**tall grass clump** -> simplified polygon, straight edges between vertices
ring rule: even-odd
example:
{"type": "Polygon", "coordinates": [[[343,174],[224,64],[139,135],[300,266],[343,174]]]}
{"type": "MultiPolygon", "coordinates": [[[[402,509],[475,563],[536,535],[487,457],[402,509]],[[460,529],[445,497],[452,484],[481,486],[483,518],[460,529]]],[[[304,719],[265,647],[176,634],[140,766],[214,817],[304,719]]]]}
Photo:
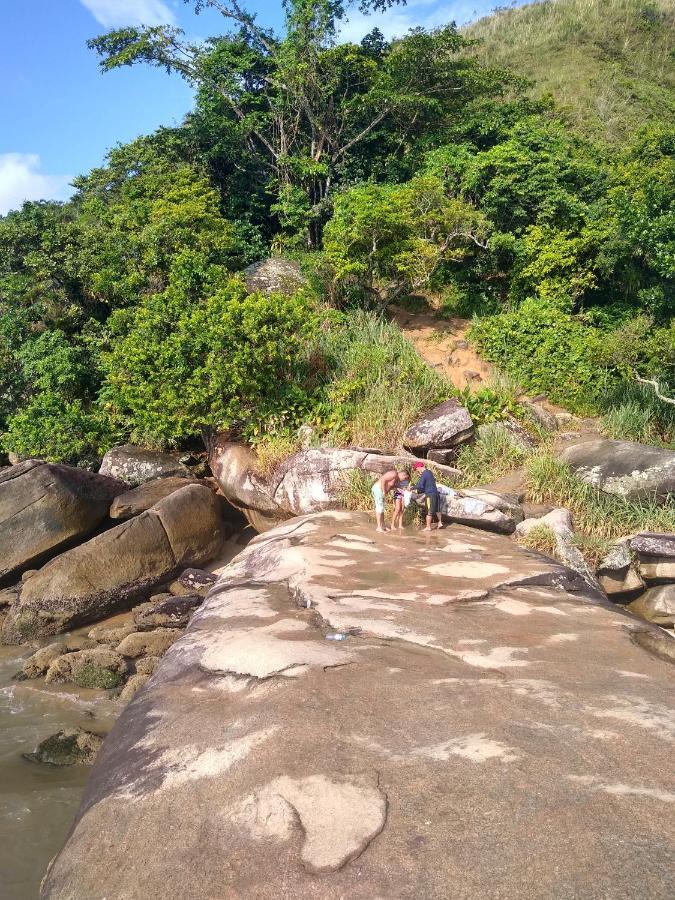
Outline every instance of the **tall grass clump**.
{"type": "Polygon", "coordinates": [[[401,447],[404,431],[423,412],[457,393],[451,383],[426,365],[395,323],[388,322],[378,315],[364,311],[356,311],[321,331],[315,351],[323,360],[326,371],[325,397],[320,412],[320,424],[330,441],[393,450],[401,447]]]}
{"type": "Polygon", "coordinates": [[[675,447],[675,407],[665,403],[658,398],[653,391],[637,383],[626,382],[607,400],[607,409],[601,421],[602,432],[612,439],[633,441],[650,444],[675,447]]]}
{"type": "Polygon", "coordinates": [[[528,457],[528,452],[513,443],[513,439],[498,422],[483,426],[480,439],[460,450],[456,464],[463,474],[458,487],[470,487],[491,482],[522,466],[528,457]]]}
{"type": "Polygon", "coordinates": [[[675,504],[658,505],[652,501],[635,502],[606,493],[576,477],[568,466],[546,452],[532,456],[525,464],[529,499],[537,503],[546,503],[568,508],[572,513],[576,528],[584,534],[610,538],[614,538],[641,531],[675,532],[675,504]]]}

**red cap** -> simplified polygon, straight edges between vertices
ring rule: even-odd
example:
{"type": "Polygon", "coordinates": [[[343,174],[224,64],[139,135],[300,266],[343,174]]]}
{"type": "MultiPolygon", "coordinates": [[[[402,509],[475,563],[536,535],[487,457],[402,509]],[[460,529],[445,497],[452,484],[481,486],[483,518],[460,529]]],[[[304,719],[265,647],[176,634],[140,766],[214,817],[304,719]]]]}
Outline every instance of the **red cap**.
{"type": "Polygon", "coordinates": [[[420,469],[425,467],[425,463],[420,461],[413,464],[413,469],[420,469]]]}

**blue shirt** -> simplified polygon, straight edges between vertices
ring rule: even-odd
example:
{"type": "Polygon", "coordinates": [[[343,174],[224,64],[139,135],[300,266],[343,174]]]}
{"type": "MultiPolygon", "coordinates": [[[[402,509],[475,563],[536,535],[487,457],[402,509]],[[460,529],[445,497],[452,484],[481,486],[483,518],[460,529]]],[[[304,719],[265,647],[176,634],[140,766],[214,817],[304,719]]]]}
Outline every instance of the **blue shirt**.
{"type": "Polygon", "coordinates": [[[438,493],[436,480],[432,472],[428,469],[424,469],[416,485],[416,492],[423,493],[427,496],[432,496],[438,493]]]}

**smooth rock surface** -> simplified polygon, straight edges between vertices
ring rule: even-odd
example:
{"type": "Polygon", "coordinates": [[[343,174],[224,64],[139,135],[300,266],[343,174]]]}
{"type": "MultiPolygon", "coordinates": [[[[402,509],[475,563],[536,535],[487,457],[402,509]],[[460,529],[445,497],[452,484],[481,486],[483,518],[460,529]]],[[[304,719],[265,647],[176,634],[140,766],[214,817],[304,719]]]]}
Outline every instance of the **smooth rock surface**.
{"type": "Polygon", "coordinates": [[[416,451],[427,451],[431,449],[443,449],[455,447],[467,441],[473,436],[474,430],[473,422],[468,411],[458,400],[452,398],[430,410],[406,430],[403,439],[403,443],[406,448],[416,451]]]}
{"type": "Polygon", "coordinates": [[[216,556],[228,534],[228,525],[223,519],[221,505],[225,502],[208,488],[200,485],[189,485],[160,501],[156,506],[65,553],[49,563],[23,585],[19,601],[13,605],[3,625],[2,636],[5,643],[21,643],[27,639],[58,633],[74,626],[101,619],[128,604],[185,567],[202,564],[216,556]]]}
{"type": "Polygon", "coordinates": [[[117,496],[111,505],[109,513],[110,518],[117,520],[125,520],[133,517],[149,509],[164,498],[189,484],[200,484],[200,480],[187,478],[186,476],[169,476],[164,478],[157,478],[142,484],[117,496]]]}
{"type": "Polygon", "coordinates": [[[181,463],[178,454],[150,450],[130,444],[114,447],[104,455],[100,469],[99,474],[112,476],[132,485],[137,485],[154,479],[172,476],[181,476],[189,478],[191,474],[189,468],[181,463]]]}
{"type": "Polygon", "coordinates": [[[47,464],[36,460],[28,460],[0,472],[0,582],[48,559],[64,547],[87,535],[106,518],[112,499],[125,489],[123,482],[73,467],[47,464]]]}
{"type": "Polygon", "coordinates": [[[99,754],[72,832],[43,882],[42,900],[101,897],[129,900],[201,900],[205,898],[360,898],[661,898],[673,896],[673,715],[672,666],[634,642],[642,635],[672,641],[658,628],[636,621],[601,598],[574,573],[499,536],[459,526],[430,534],[376,535],[366,515],[330,512],[293,520],[254,540],[227,569],[180,641],[173,645],[142,692],[127,707],[99,754]],[[342,643],[325,640],[328,632],[350,633],[342,643]]]}
{"type": "Polygon", "coordinates": [[[582,480],[599,488],[603,491],[633,500],[650,498],[663,503],[675,490],[675,452],[649,445],[604,439],[597,439],[571,445],[562,452],[561,459],[569,465],[582,480]]]}

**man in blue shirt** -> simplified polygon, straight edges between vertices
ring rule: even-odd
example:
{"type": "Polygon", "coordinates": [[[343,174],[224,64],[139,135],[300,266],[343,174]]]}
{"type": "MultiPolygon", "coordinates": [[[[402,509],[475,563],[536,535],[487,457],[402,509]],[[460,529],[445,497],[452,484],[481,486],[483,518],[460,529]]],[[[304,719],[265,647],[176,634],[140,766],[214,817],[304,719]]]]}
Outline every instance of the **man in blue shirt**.
{"type": "Polygon", "coordinates": [[[425,461],[417,461],[413,467],[416,470],[421,470],[420,476],[415,486],[415,491],[419,494],[423,494],[425,499],[426,515],[426,531],[431,531],[434,518],[438,519],[437,529],[443,528],[442,515],[439,511],[439,495],[436,480],[432,472],[426,468],[425,461]]]}

